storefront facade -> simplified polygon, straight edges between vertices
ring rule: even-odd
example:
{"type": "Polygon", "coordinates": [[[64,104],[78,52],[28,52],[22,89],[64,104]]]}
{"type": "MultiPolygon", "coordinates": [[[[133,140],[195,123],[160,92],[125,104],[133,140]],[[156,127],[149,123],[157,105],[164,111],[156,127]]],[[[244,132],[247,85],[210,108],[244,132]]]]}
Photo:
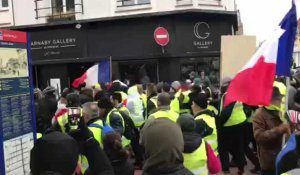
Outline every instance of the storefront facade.
{"type": "Polygon", "coordinates": [[[33,60],[36,86],[43,88],[48,85],[51,78],[57,78],[61,79],[61,87],[67,87],[75,78],[79,76],[88,68],[95,63],[105,59],[112,59],[112,65],[113,77],[123,80],[130,79],[132,83],[140,83],[142,76],[147,75],[152,82],[180,80],[188,78],[188,74],[192,71],[205,71],[213,83],[219,81],[220,53],[221,35],[232,35],[237,28],[236,13],[217,13],[185,12],[134,18],[119,19],[102,21],[93,21],[82,23],[79,26],[75,24],[70,24],[24,29],[31,32],[31,55],[33,60]],[[170,40],[169,44],[164,47],[157,44],[154,39],[154,31],[159,26],[167,29],[169,34],[170,40]]]}

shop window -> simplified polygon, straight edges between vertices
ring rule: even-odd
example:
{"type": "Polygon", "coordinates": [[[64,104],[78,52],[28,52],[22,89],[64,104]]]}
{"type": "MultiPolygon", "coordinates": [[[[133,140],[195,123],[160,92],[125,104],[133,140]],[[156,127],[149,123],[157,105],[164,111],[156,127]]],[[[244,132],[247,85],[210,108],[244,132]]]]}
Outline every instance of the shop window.
{"type": "Polygon", "coordinates": [[[3,7],[4,8],[8,7],[8,0],[1,0],[1,6],[0,7],[3,7]]]}
{"type": "Polygon", "coordinates": [[[139,5],[150,4],[151,2],[151,0],[117,0],[117,7],[132,6],[139,5]]]}
{"type": "Polygon", "coordinates": [[[69,12],[73,12],[75,10],[74,7],[74,0],[52,0],[52,12],[55,14],[57,14],[69,12]]]}
{"type": "Polygon", "coordinates": [[[195,75],[200,76],[202,71],[205,75],[209,79],[212,86],[217,87],[218,87],[220,80],[220,59],[217,57],[201,57],[203,58],[184,59],[181,62],[181,79],[184,80],[189,79],[193,79],[195,75]]]}

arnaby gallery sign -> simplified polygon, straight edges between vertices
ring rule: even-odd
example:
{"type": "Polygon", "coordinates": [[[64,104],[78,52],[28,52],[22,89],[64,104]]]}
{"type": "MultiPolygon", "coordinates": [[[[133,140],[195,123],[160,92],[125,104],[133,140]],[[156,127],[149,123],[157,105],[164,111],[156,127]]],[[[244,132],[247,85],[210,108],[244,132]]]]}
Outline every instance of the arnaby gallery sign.
{"type": "Polygon", "coordinates": [[[31,46],[32,56],[33,60],[53,59],[57,59],[76,58],[82,57],[83,53],[83,46],[82,48],[83,39],[82,35],[79,31],[69,30],[62,30],[58,31],[52,30],[54,31],[50,31],[32,32],[31,35],[32,35],[31,46]]]}

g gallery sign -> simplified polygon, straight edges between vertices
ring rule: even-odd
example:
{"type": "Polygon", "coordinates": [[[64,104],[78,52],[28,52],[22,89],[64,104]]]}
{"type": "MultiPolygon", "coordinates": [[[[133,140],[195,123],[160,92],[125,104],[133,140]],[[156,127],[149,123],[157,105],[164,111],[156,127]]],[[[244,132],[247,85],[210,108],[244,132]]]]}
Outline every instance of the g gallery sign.
{"type": "Polygon", "coordinates": [[[213,41],[209,39],[211,35],[210,28],[209,24],[205,22],[196,22],[194,26],[194,34],[195,38],[193,42],[193,45],[198,48],[201,49],[206,49],[213,45],[213,41]]]}

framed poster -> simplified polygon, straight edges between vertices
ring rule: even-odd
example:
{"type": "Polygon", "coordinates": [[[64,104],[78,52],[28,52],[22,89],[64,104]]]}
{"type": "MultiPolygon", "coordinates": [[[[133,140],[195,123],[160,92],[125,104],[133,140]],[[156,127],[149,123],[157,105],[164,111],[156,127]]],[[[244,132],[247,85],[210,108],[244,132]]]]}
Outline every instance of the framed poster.
{"type": "Polygon", "coordinates": [[[35,133],[35,126],[33,102],[33,90],[30,72],[30,64],[28,44],[28,38],[27,33],[0,29],[0,141],[0,175],[28,175],[30,172],[29,161],[30,163],[30,151],[33,146],[35,133]]]}

